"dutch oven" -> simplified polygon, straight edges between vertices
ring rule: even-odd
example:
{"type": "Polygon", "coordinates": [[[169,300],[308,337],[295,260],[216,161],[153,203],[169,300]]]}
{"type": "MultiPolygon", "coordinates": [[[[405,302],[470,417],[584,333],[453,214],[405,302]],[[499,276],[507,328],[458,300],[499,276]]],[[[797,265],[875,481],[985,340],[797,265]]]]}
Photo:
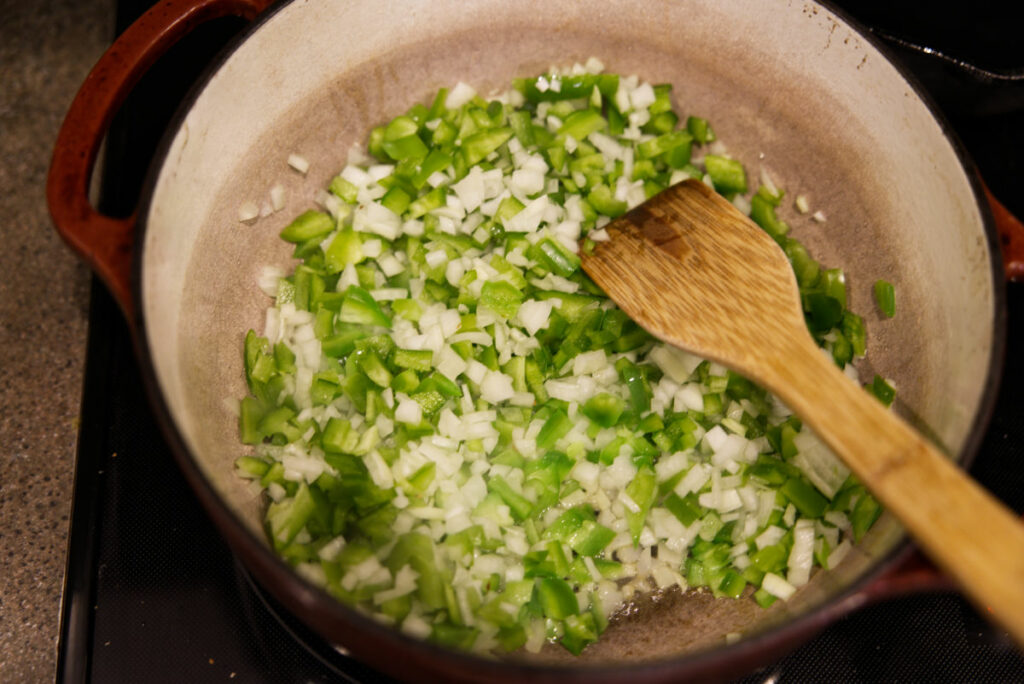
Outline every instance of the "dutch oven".
{"type": "Polygon", "coordinates": [[[766,663],[850,609],[893,590],[943,581],[928,570],[884,574],[909,554],[901,527],[885,515],[838,569],[818,575],[792,599],[765,611],[748,601],[713,600],[708,594],[673,594],[643,603],[580,657],[493,660],[447,651],[402,635],[338,603],[276,558],[264,538],[259,498],[234,473],[233,461],[244,452],[227,399],[245,396],[241,346],[245,330],[260,327],[267,300],[254,285],[264,264],[289,265],[289,250],[276,235],[344,165],[348,149],[374,127],[443,87],[465,80],[483,93],[523,76],[598,56],[611,71],[673,84],[677,108],[709,118],[731,152],[753,169],[767,167],[780,187],[805,196],[828,217],[823,224],[793,213],[785,216],[817,259],[846,269],[852,310],[866,314],[870,352],[859,371],[893,378],[900,391],[896,410],[955,459],[966,464],[977,449],[995,398],[1002,362],[1005,323],[1004,276],[1024,272],[1023,227],[988,195],[961,147],[915,87],[870,39],[825,5],[783,1],[506,2],[502,0],[348,0],[269,3],[264,0],[166,0],[145,14],[114,43],[86,79],[60,130],[48,183],[48,201],[59,232],[109,286],[130,322],[149,395],[182,471],[233,550],[264,587],[314,630],[373,666],[401,678],[518,681],[657,681],[732,676],[766,663]],[[101,215],[88,202],[89,179],[103,133],[129,89],[162,53],[199,23],[225,15],[240,15],[254,22],[218,59],[180,109],[150,171],[137,213],[125,220],[101,215]],[[248,225],[238,222],[237,209],[279,182],[287,189],[288,209],[248,225]],[[899,292],[900,314],[887,322],[873,314],[870,283],[884,276],[899,292]],[[294,152],[311,161],[305,177],[289,169],[285,161],[294,152]]]}

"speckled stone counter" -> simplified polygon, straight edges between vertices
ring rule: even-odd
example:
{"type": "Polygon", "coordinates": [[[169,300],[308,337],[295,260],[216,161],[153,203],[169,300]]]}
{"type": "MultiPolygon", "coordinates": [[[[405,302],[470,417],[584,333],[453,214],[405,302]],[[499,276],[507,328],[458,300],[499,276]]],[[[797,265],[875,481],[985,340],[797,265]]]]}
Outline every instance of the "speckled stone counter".
{"type": "Polygon", "coordinates": [[[42,3],[0,0],[0,165],[0,682],[52,682],[54,674],[86,341],[89,274],[54,232],[45,201],[45,179],[57,130],[77,88],[113,36],[113,0],[52,0],[42,3]]]}

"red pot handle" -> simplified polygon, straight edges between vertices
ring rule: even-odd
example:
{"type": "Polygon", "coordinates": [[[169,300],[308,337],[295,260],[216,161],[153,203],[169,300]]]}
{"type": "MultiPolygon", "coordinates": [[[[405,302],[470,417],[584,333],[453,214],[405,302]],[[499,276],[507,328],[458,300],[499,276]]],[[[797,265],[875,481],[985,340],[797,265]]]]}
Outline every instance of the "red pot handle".
{"type": "Polygon", "coordinates": [[[1005,272],[1008,280],[1017,282],[1024,281],[1024,223],[1010,212],[991,192],[986,185],[982,183],[986,198],[989,204],[999,234],[1005,272]]]}
{"type": "Polygon", "coordinates": [[[231,15],[252,20],[271,4],[271,0],[166,0],[154,6],[133,23],[100,58],[77,93],[59,131],[47,181],[47,199],[51,215],[59,234],[93,269],[112,293],[127,317],[133,317],[132,256],[136,216],[117,218],[102,215],[92,206],[88,196],[90,181],[100,143],[114,115],[143,74],[173,45],[197,26],[210,20],[231,15]]]}
{"type": "Polygon", "coordinates": [[[955,582],[947,575],[939,569],[917,548],[913,547],[910,552],[894,565],[857,592],[851,600],[851,605],[856,606],[877,602],[902,595],[941,591],[960,591],[955,582]]]}
{"type": "Polygon", "coordinates": [[[914,547],[907,556],[859,591],[860,603],[872,603],[907,594],[941,591],[957,591],[957,586],[951,579],[934,565],[921,551],[914,547]]]}

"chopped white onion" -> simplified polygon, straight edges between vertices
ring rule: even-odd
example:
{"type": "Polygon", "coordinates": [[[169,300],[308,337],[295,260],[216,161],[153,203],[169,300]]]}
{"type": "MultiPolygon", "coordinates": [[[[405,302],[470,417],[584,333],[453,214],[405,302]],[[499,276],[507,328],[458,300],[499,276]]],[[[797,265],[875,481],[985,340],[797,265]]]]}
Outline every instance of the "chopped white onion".
{"type": "Polygon", "coordinates": [[[788,600],[795,592],[796,588],[784,579],[776,574],[770,572],[765,574],[762,583],[762,588],[771,595],[784,600],[788,600]]]}
{"type": "Polygon", "coordinates": [[[310,167],[309,161],[304,157],[297,154],[290,154],[287,161],[289,166],[301,174],[305,175],[308,171],[310,167]]]}
{"type": "Polygon", "coordinates": [[[260,209],[256,203],[251,201],[246,201],[239,206],[238,213],[238,220],[241,222],[249,222],[259,217],[260,209]]]}

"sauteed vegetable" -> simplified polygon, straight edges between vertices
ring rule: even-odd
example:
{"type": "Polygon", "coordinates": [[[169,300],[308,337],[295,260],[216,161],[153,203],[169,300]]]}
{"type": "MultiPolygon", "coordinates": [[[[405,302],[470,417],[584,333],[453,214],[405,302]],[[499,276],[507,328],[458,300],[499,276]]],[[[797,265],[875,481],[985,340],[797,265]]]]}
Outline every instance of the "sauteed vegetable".
{"type": "MultiPolygon", "coordinates": [[[[840,462],[773,397],[733,372],[655,341],[614,306],[579,268],[578,252],[603,239],[607,222],[683,177],[701,178],[744,210],[783,247],[796,272],[811,333],[841,368],[866,352],[863,319],[848,310],[843,272],[815,262],[776,213],[784,194],[769,184],[752,191],[744,165],[726,153],[706,120],[674,111],[671,87],[606,73],[595,61],[516,82],[509,92],[486,99],[462,83],[370,132],[367,159],[352,161],[331,183],[320,210],[305,211],[281,232],[299,261],[290,274],[269,270],[261,285],[273,299],[262,336],[249,330],[244,351],[249,394],[240,403],[240,436],[254,451],[236,462],[239,473],[258,482],[267,493],[266,529],[277,552],[334,596],[406,631],[445,645],[480,651],[537,650],[552,640],[576,654],[598,638],[618,610],[638,592],[701,587],[733,600],[748,594],[765,608],[807,582],[814,566],[833,567],[877,518],[880,507],[840,462]]],[[[891,401],[892,387],[877,377],[871,389],[891,401]]]]}

